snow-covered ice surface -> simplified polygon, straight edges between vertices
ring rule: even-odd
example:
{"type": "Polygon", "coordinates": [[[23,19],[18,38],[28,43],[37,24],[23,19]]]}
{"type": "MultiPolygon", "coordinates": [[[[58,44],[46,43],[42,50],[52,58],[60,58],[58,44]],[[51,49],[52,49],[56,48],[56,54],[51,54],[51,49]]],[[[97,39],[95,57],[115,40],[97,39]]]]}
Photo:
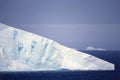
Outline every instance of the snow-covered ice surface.
{"type": "Polygon", "coordinates": [[[54,70],[60,70],[64,69],[71,70],[114,70],[114,64],[108,62],[93,56],[86,53],[80,52],[70,48],[63,46],[58,43],[54,41],[41,36],[36,35],[32,33],[31,33],[18,29],[2,24],[0,24],[0,71],[35,71],[54,70]]]}

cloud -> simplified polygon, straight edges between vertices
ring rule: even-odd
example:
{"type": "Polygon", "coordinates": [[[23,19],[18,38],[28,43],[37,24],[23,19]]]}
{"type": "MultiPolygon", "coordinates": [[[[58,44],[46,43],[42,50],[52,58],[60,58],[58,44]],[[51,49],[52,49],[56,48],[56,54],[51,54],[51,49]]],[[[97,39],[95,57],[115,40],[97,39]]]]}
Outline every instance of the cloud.
{"type": "Polygon", "coordinates": [[[95,48],[91,46],[88,47],[84,50],[102,50],[102,51],[107,49],[99,48],[95,48]]]}

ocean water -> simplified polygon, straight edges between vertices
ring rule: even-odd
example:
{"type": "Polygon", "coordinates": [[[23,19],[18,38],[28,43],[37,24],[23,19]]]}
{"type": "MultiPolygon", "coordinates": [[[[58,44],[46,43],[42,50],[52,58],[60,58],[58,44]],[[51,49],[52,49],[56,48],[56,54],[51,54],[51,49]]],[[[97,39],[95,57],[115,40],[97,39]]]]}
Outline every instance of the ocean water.
{"type": "Polygon", "coordinates": [[[45,71],[29,72],[0,72],[0,80],[120,80],[120,51],[84,51],[82,52],[86,52],[97,57],[110,62],[115,64],[115,70],[113,71],[69,71],[65,70],[61,71],[47,71],[43,72],[45,71]]]}

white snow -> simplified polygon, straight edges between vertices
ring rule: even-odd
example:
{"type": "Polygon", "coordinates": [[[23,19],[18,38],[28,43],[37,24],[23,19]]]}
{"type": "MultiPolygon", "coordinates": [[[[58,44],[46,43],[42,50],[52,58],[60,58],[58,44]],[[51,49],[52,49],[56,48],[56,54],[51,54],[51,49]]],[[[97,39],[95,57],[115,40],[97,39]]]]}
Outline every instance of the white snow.
{"type": "Polygon", "coordinates": [[[70,48],[63,46],[58,43],[54,41],[41,36],[36,35],[32,33],[27,32],[22,30],[7,26],[7,25],[0,24],[0,62],[0,70],[3,71],[30,71],[49,70],[57,70],[61,69],[78,70],[114,70],[114,64],[111,63],[98,58],[93,56],[86,53],[80,52],[70,48]]]}

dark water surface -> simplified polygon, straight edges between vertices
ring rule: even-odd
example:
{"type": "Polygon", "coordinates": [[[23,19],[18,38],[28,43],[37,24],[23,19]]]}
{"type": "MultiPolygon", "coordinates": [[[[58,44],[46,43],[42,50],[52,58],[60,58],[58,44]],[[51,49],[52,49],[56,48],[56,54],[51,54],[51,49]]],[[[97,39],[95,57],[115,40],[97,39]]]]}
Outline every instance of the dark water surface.
{"type": "Polygon", "coordinates": [[[105,60],[115,64],[115,70],[113,71],[47,71],[43,72],[45,71],[31,72],[0,72],[0,80],[120,80],[120,51],[84,51],[82,52],[86,52],[90,54],[105,60]]]}

